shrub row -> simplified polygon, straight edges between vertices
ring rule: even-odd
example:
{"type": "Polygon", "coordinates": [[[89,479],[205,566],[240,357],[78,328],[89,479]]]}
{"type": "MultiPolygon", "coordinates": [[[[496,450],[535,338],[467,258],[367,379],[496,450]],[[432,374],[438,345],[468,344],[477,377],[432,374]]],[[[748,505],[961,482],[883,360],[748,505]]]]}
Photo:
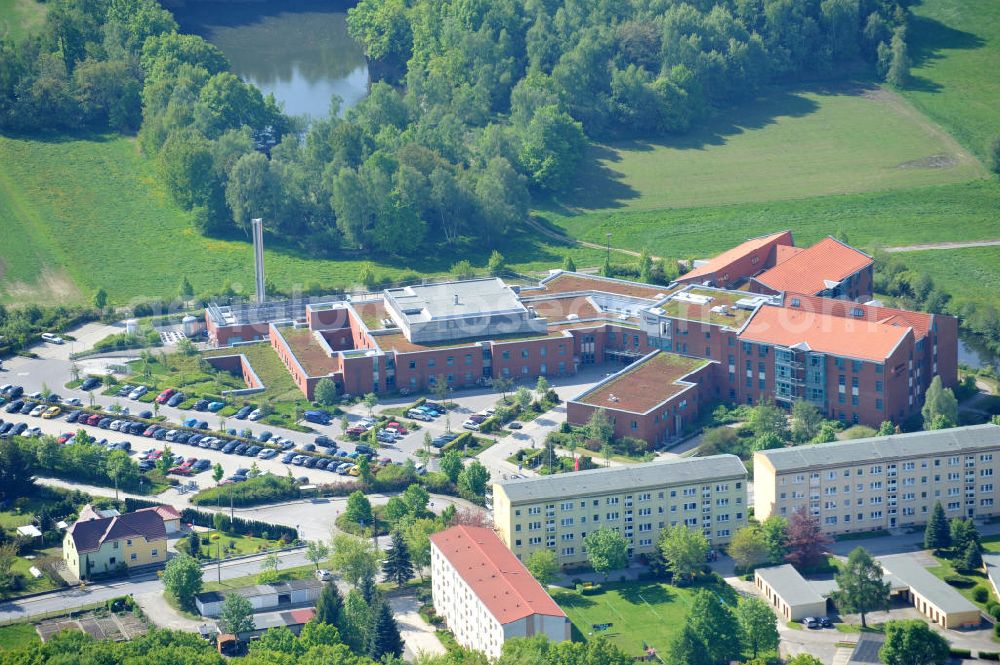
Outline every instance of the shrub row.
{"type": "MultiPolygon", "coordinates": [[[[219,513],[222,517],[222,530],[231,533],[248,536],[256,536],[266,531],[272,539],[281,539],[294,540],[298,538],[298,533],[293,527],[255,520],[249,520],[239,517],[231,518],[227,515],[219,513]]],[[[215,528],[215,513],[208,512],[190,508],[185,508],[181,514],[182,521],[188,523],[207,528],[215,528]]],[[[163,503],[128,497],[125,500],[125,509],[130,512],[138,509],[162,505],[163,503]]]]}
{"type": "Polygon", "coordinates": [[[441,452],[444,453],[454,450],[461,450],[472,441],[472,433],[467,431],[462,433],[455,439],[447,443],[441,448],[441,452]]]}

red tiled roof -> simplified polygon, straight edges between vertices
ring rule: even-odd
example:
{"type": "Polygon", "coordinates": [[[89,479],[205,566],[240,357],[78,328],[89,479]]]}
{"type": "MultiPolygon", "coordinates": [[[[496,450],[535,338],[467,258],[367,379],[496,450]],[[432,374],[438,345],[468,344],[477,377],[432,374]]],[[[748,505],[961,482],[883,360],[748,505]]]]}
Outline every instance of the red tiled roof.
{"type": "Polygon", "coordinates": [[[304,608],[302,609],[291,610],[288,612],[297,624],[305,624],[312,620],[316,615],[315,609],[311,608],[304,608]]]}
{"type": "Polygon", "coordinates": [[[68,527],[67,531],[73,538],[77,551],[81,553],[99,550],[104,542],[128,538],[143,537],[147,542],[166,539],[166,533],[163,518],[153,510],[142,510],[115,517],[78,521],[68,527]]]}
{"type": "Polygon", "coordinates": [[[839,282],[871,264],[873,259],[862,252],[846,245],[830,236],[808,248],[789,256],[782,262],[754,278],[758,282],[778,292],[794,291],[815,294],[830,288],[826,282],[839,282]]]}
{"type": "Polygon", "coordinates": [[[791,245],[792,239],[790,230],[750,239],[714,257],[704,264],[692,270],[680,277],[678,281],[687,282],[711,275],[752,253],[761,249],[773,243],[791,245]]]}
{"type": "Polygon", "coordinates": [[[458,525],[430,536],[432,542],[455,568],[468,585],[495,618],[502,624],[507,624],[534,614],[563,617],[567,616],[493,531],[487,528],[458,525]]]}
{"type": "Polygon", "coordinates": [[[163,520],[180,519],[181,514],[177,509],[170,505],[163,504],[163,505],[156,506],[139,509],[135,512],[150,511],[155,511],[163,520]]]}
{"type": "Polygon", "coordinates": [[[781,263],[804,250],[805,248],[796,247],[791,245],[779,245],[776,249],[776,265],[781,263]]]}
{"type": "Polygon", "coordinates": [[[896,347],[912,330],[908,327],[904,328],[879,322],[840,317],[826,314],[783,307],[765,305],[758,310],[739,336],[742,341],[762,342],[787,347],[804,344],[814,351],[852,358],[881,362],[888,358],[896,347]]]}
{"type": "Polygon", "coordinates": [[[793,307],[793,301],[799,301],[796,307],[805,311],[817,312],[836,316],[873,321],[891,326],[912,327],[917,340],[924,338],[932,327],[934,315],[929,313],[904,310],[895,308],[858,303],[842,300],[790,292],[785,294],[784,307],[793,307]],[[855,310],[863,312],[861,317],[855,315],[855,310]]]}

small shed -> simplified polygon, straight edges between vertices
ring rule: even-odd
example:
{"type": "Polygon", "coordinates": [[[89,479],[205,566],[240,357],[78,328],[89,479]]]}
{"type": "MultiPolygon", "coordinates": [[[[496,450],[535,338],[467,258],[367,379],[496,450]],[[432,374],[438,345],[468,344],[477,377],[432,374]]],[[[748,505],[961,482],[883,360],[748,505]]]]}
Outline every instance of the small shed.
{"type": "MultiPolygon", "coordinates": [[[[272,610],[289,609],[298,606],[304,606],[316,603],[324,583],[314,579],[304,579],[272,584],[255,585],[236,589],[227,593],[235,593],[243,596],[249,600],[254,612],[263,612],[272,610]]],[[[197,609],[202,616],[217,617],[227,594],[214,591],[198,594],[195,599],[197,609]]]]}
{"type": "Polygon", "coordinates": [[[827,600],[806,580],[790,565],[785,565],[756,569],[755,574],[755,584],[768,601],[785,621],[798,621],[806,617],[820,617],[826,615],[827,600]]]}
{"type": "Polygon", "coordinates": [[[43,536],[42,532],[35,526],[30,524],[17,527],[16,531],[18,535],[19,535],[31,538],[39,538],[43,536]]]}

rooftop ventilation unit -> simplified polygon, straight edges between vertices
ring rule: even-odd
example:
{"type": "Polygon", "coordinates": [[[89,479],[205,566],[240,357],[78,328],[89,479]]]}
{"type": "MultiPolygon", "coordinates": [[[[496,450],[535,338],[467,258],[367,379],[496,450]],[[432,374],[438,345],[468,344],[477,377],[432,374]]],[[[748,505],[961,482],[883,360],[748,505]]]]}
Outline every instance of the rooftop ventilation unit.
{"type": "Polygon", "coordinates": [[[766,297],[751,297],[749,298],[744,298],[737,301],[734,306],[739,309],[750,310],[754,309],[768,300],[766,297]]]}
{"type": "Polygon", "coordinates": [[[681,291],[674,296],[674,300],[699,305],[706,305],[714,299],[710,296],[681,291]]]}

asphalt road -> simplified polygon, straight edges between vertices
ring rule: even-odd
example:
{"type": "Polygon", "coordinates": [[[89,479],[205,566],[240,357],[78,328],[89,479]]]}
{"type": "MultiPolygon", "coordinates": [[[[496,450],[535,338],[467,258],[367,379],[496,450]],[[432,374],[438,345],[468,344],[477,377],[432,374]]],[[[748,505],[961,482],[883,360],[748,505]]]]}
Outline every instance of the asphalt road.
{"type": "MultiPolygon", "coordinates": [[[[37,597],[0,603],[0,623],[20,620],[57,611],[67,611],[74,608],[101,602],[118,596],[151,592],[162,592],[162,583],[154,572],[106,583],[97,583],[80,588],[73,587],[37,597]]],[[[223,580],[259,573],[262,556],[236,561],[224,562],[219,566],[212,564],[203,567],[205,580],[216,580],[220,574],[223,580]]],[[[282,568],[298,566],[307,564],[303,548],[279,553],[282,568]]]]}

